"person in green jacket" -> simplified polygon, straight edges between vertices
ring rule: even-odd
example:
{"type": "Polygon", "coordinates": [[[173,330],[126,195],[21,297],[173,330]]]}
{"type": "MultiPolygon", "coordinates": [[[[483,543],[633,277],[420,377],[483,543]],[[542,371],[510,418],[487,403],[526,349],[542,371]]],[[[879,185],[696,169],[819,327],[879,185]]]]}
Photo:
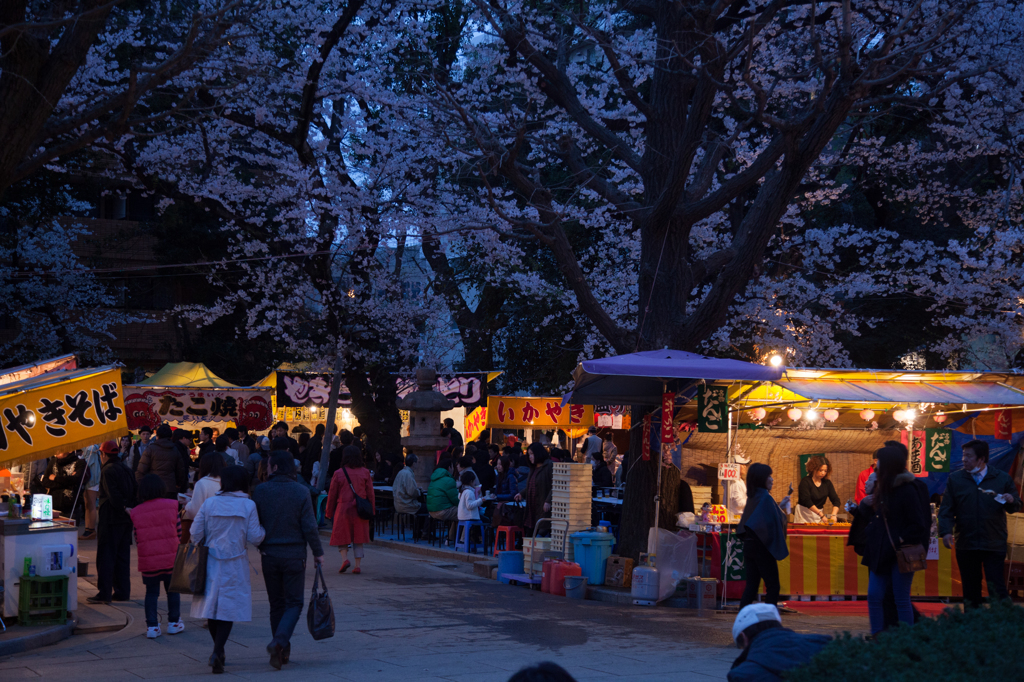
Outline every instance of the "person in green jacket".
{"type": "MultiPolygon", "coordinates": [[[[444,459],[439,462],[432,475],[426,497],[427,510],[431,517],[439,521],[450,522],[458,520],[458,493],[456,481],[450,474],[451,460],[444,459]]],[[[448,533],[451,535],[451,528],[448,533]]]]}
{"type": "Polygon", "coordinates": [[[990,592],[1002,599],[1009,599],[1003,575],[1008,536],[1006,514],[1018,511],[1022,504],[1012,479],[1005,473],[988,466],[989,454],[988,442],[973,439],[962,447],[963,469],[949,475],[939,514],[939,534],[948,549],[954,544],[961,577],[966,608],[978,607],[981,602],[982,570],[987,580],[990,592]]]}

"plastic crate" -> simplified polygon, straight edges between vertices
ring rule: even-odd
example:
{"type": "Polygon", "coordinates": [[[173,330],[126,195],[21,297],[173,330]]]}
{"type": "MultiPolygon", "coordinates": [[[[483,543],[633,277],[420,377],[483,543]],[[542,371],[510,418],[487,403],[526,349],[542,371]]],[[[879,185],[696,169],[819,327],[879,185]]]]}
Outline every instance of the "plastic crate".
{"type": "Polygon", "coordinates": [[[30,577],[20,576],[19,612],[18,617],[20,625],[46,625],[65,624],[67,616],[68,596],[68,576],[30,577]]]}

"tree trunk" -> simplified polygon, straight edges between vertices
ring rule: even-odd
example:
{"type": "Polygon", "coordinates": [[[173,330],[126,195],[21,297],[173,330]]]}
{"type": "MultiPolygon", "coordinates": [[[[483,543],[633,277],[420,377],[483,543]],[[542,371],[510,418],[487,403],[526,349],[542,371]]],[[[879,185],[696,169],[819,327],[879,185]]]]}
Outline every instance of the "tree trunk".
{"type": "Polygon", "coordinates": [[[345,383],[352,397],[352,410],[365,436],[366,454],[371,457],[378,451],[383,455],[401,453],[400,433],[402,424],[398,409],[395,405],[397,398],[397,385],[395,375],[387,369],[378,366],[368,369],[361,363],[352,363],[345,369],[345,383]]]}

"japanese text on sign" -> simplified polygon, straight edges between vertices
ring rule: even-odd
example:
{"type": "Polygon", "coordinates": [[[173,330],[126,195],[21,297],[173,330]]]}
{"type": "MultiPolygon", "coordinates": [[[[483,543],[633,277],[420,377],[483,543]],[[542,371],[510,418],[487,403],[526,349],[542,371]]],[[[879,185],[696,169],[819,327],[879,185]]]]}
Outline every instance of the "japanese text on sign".
{"type": "Polygon", "coordinates": [[[926,454],[925,463],[927,472],[949,472],[952,450],[952,433],[945,429],[925,429],[926,454]]]}
{"type": "Polygon", "coordinates": [[[577,405],[562,406],[557,398],[525,398],[489,396],[487,400],[487,425],[495,427],[550,427],[589,426],[594,424],[593,406],[577,405]]]}
{"type": "Polygon", "coordinates": [[[465,438],[467,442],[475,440],[486,427],[487,421],[487,407],[480,407],[468,414],[465,419],[465,438]]]}
{"type": "Polygon", "coordinates": [[[125,402],[127,409],[128,426],[133,429],[147,426],[154,428],[164,421],[193,423],[208,422],[234,422],[238,425],[257,430],[269,428],[273,419],[270,402],[271,389],[159,390],[138,390],[144,387],[130,387],[125,402]]]}
{"type": "Polygon", "coordinates": [[[718,470],[718,480],[725,481],[740,481],[740,464],[734,463],[720,463],[718,470]]]}
{"type": "Polygon", "coordinates": [[[714,386],[702,385],[698,392],[698,432],[705,433],[725,433],[727,429],[728,410],[727,397],[727,388],[723,386],[714,386]]]}
{"type": "Polygon", "coordinates": [[[0,400],[0,461],[11,461],[30,455],[45,456],[52,453],[78,448],[90,442],[97,442],[127,430],[124,404],[117,370],[110,370],[16,393],[0,400]]]}

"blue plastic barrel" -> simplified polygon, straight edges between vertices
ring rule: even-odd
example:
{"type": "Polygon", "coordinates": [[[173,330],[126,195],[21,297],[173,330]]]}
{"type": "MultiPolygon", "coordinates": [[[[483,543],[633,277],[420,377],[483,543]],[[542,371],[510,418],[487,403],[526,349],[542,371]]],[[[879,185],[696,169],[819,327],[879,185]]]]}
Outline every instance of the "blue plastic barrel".
{"type": "Polygon", "coordinates": [[[508,579],[502,577],[503,574],[520,574],[524,573],[524,556],[522,551],[500,551],[498,555],[498,581],[505,583],[509,583],[508,579]]]}
{"type": "Polygon", "coordinates": [[[583,576],[587,576],[589,585],[603,585],[605,581],[606,562],[611,553],[615,538],[608,532],[583,531],[569,535],[573,545],[573,560],[581,566],[583,576]]]}

